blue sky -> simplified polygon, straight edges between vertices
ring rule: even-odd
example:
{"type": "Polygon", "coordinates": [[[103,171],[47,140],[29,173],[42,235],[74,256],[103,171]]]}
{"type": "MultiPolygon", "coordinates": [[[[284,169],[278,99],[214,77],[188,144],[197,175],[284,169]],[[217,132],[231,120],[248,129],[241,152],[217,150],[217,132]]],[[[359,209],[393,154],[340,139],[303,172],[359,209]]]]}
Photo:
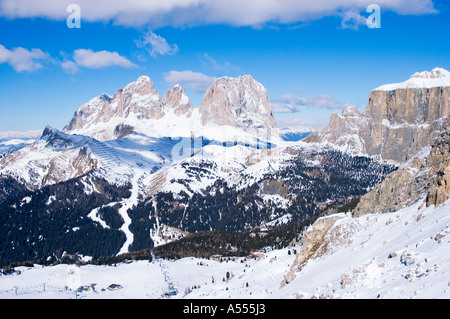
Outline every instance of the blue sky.
{"type": "MultiPolygon", "coordinates": [[[[181,82],[195,106],[199,105],[205,88],[215,77],[249,74],[265,86],[273,103],[274,115],[279,126],[296,125],[307,125],[319,128],[327,125],[330,114],[340,112],[344,104],[352,104],[364,110],[369,92],[380,85],[407,80],[413,73],[440,67],[450,70],[450,6],[444,1],[419,0],[411,1],[379,1],[381,10],[381,28],[371,29],[365,23],[367,3],[377,3],[363,0],[316,0],[317,6],[296,1],[240,1],[241,7],[233,11],[234,0],[228,0],[229,6],[215,7],[211,2],[201,5],[194,1],[169,0],[164,8],[144,5],[133,8],[120,8],[122,2],[111,0],[108,7],[103,0],[95,1],[78,0],[81,11],[81,28],[68,28],[66,6],[77,1],[60,1],[0,0],[0,131],[39,130],[48,125],[61,128],[69,122],[75,110],[84,103],[104,92],[111,94],[144,74],[150,77],[161,96],[176,82],[181,82]]],[[[218,6],[224,1],[213,2],[218,6]]]]}

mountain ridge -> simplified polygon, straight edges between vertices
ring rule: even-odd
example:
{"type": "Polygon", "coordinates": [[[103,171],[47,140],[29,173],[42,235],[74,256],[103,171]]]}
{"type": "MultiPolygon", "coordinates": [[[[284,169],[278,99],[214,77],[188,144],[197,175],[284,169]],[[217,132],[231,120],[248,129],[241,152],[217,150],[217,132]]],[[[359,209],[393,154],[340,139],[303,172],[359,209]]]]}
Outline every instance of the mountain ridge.
{"type": "Polygon", "coordinates": [[[226,139],[253,139],[257,138],[268,141],[272,140],[277,141],[281,139],[276,128],[266,89],[249,75],[245,75],[236,78],[224,77],[216,79],[206,91],[199,108],[194,108],[184,89],[178,84],[167,90],[162,98],[156,90],[152,82],[148,76],[141,76],[135,82],[131,82],[111,96],[103,94],[82,105],[75,113],[71,121],[62,131],[71,134],[81,134],[91,136],[103,142],[125,136],[120,126],[127,128],[127,133],[134,131],[156,137],[189,137],[193,134],[197,137],[202,136],[226,141],[226,139]],[[217,93],[222,90],[222,94],[217,93]]]}

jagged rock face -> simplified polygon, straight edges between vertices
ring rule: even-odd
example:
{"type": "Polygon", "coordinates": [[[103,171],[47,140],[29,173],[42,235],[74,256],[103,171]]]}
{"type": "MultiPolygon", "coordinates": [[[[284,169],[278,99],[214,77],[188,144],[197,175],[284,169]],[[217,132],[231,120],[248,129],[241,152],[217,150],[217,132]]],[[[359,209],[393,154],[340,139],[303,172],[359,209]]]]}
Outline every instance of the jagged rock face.
{"type": "Polygon", "coordinates": [[[192,105],[191,100],[187,96],[184,89],[180,85],[176,85],[168,90],[165,94],[163,98],[163,103],[167,110],[173,110],[174,114],[178,115],[184,115],[191,118],[194,107],[192,105]]]}
{"type": "Polygon", "coordinates": [[[359,216],[369,213],[376,213],[391,212],[412,204],[416,202],[425,196],[425,203],[427,206],[443,204],[450,196],[450,118],[448,118],[444,124],[444,128],[440,133],[431,146],[426,147],[419,153],[401,166],[399,170],[390,174],[382,183],[378,185],[371,191],[362,197],[354,212],[354,216],[359,216]]]}
{"type": "MultiPolygon", "coordinates": [[[[117,91],[117,92],[112,99],[117,101],[118,116],[127,117],[132,113],[136,114],[138,119],[158,119],[164,116],[162,101],[151,80],[146,76],[140,76],[138,80],[129,84],[122,90],[117,91]]],[[[110,106],[114,111],[115,105],[114,104],[110,106]]]]}
{"type": "Polygon", "coordinates": [[[266,89],[259,83],[250,76],[248,75],[235,78],[224,77],[216,80],[207,90],[200,105],[199,109],[202,125],[214,124],[220,126],[228,126],[242,128],[247,131],[258,134],[262,134],[265,138],[267,133],[269,136],[276,125],[273,117],[269,99],[266,89]]]}
{"type": "Polygon", "coordinates": [[[140,76],[138,80],[129,84],[124,88],[117,91],[112,97],[105,94],[95,98],[80,107],[75,113],[72,120],[63,130],[69,132],[74,131],[104,122],[107,122],[116,117],[123,118],[127,118],[131,115],[135,115],[139,119],[159,119],[164,116],[163,103],[151,80],[146,76],[140,76]]]}
{"type": "Polygon", "coordinates": [[[430,164],[436,171],[434,183],[432,185],[428,190],[426,201],[427,206],[443,204],[450,196],[450,119],[448,119],[446,125],[446,129],[436,140],[430,153],[430,164]]]}
{"type": "Polygon", "coordinates": [[[363,137],[366,147],[366,152],[370,155],[375,155],[380,154],[383,159],[390,159],[401,162],[411,157],[421,149],[430,143],[435,136],[434,131],[441,129],[442,121],[439,120],[450,115],[450,87],[436,87],[432,88],[399,89],[391,91],[383,91],[379,90],[371,92],[365,114],[369,121],[369,130],[363,137]]]}
{"type": "Polygon", "coordinates": [[[443,118],[450,116],[450,73],[442,69],[436,69],[431,72],[415,73],[411,79],[402,83],[382,86],[374,90],[370,93],[367,106],[364,114],[353,107],[344,107],[342,116],[333,115],[327,128],[321,131],[317,131],[305,139],[306,142],[327,142],[350,149],[356,153],[360,153],[371,156],[379,156],[384,159],[400,163],[410,158],[424,147],[430,144],[436,136],[435,132],[442,128],[443,118]],[[445,85],[448,82],[448,86],[433,86],[436,85],[445,85]]]}
{"type": "MultiPolygon", "coordinates": [[[[63,129],[66,131],[71,131],[82,128],[90,122],[98,123],[102,119],[99,117],[93,118],[95,114],[109,114],[110,118],[110,112],[106,112],[107,108],[111,101],[111,97],[106,94],[103,94],[82,105],[75,113],[73,117],[69,124],[63,129]]],[[[105,118],[102,120],[106,120],[105,118]]]]}

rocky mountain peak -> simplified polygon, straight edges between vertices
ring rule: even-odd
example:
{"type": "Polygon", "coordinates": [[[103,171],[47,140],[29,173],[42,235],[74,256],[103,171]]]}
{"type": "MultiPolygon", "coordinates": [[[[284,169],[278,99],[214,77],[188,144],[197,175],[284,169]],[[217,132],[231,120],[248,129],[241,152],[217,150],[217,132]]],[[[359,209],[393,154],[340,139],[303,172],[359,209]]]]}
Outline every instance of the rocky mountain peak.
{"type": "Polygon", "coordinates": [[[163,117],[164,113],[162,108],[163,106],[161,98],[155,88],[153,83],[148,76],[141,76],[136,81],[129,84],[122,90],[119,90],[115,95],[117,102],[118,109],[123,111],[122,117],[127,117],[131,114],[135,114],[138,119],[157,119],[163,117]]]}
{"type": "Polygon", "coordinates": [[[163,98],[163,103],[165,106],[166,110],[173,110],[176,115],[185,115],[189,117],[191,116],[194,108],[192,105],[191,101],[186,94],[184,89],[178,84],[176,84],[166,92],[163,98]]]}
{"type": "Polygon", "coordinates": [[[43,132],[42,131],[41,139],[46,139],[47,137],[57,133],[58,131],[58,130],[52,127],[47,125],[43,132]]]}
{"type": "Polygon", "coordinates": [[[169,89],[162,98],[156,90],[154,85],[148,76],[141,76],[135,81],[116,91],[113,96],[103,94],[82,105],[75,113],[70,123],[63,129],[64,133],[86,135],[104,141],[124,137],[135,131],[156,136],[169,136],[173,134],[182,135],[196,130],[198,134],[214,135],[215,139],[223,135],[221,130],[215,129],[220,126],[223,128],[232,127],[234,136],[243,133],[266,141],[279,139],[268,96],[266,89],[249,75],[236,78],[224,77],[216,80],[207,90],[199,108],[194,108],[184,89],[178,84],[169,89]],[[190,121],[183,121],[183,128],[178,123],[181,115],[190,121]],[[168,127],[177,127],[176,133],[168,127]],[[146,124],[145,120],[156,120],[146,124]],[[203,130],[207,125],[211,129],[203,130]]]}
{"type": "Polygon", "coordinates": [[[146,102],[151,102],[148,104],[153,104],[161,101],[161,97],[156,90],[153,83],[148,76],[141,76],[135,81],[130,83],[123,88],[124,89],[117,92],[120,92],[124,98],[130,98],[129,103],[146,102]],[[144,99],[144,101],[141,100],[144,99]]]}
{"type": "MultiPolygon", "coordinates": [[[[153,83],[148,76],[141,76],[135,81],[127,85],[122,89],[117,90],[113,97],[104,93],[84,104],[76,111],[70,123],[64,128],[64,132],[71,133],[76,133],[87,130],[94,132],[96,126],[109,122],[114,119],[126,119],[130,117],[135,117],[138,119],[159,119],[164,116],[162,99],[156,90],[153,83]]],[[[110,136],[106,133],[105,137],[99,136],[95,136],[103,140],[110,136]]],[[[87,135],[95,135],[93,132],[87,135]]]]}
{"type": "Polygon", "coordinates": [[[245,75],[236,78],[224,77],[215,80],[212,84],[206,91],[199,108],[201,116],[201,125],[208,125],[212,124],[222,126],[238,127],[252,133],[264,135],[269,134],[276,127],[267,92],[263,85],[256,81],[249,75],[245,75]]]}
{"type": "Polygon", "coordinates": [[[342,112],[342,116],[345,117],[360,117],[364,115],[364,113],[355,106],[349,105],[347,104],[343,107],[342,112]]]}

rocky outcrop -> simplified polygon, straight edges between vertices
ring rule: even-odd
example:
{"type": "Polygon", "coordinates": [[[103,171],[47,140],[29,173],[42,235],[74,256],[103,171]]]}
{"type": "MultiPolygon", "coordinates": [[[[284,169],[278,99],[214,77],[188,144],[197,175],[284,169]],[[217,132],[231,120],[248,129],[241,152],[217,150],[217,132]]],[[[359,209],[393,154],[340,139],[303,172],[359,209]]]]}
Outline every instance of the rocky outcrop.
{"type": "Polygon", "coordinates": [[[333,144],[339,148],[352,153],[356,155],[361,154],[365,154],[365,148],[363,136],[363,132],[369,126],[369,120],[362,111],[354,106],[349,105],[345,105],[342,111],[342,115],[332,113],[329,124],[324,130],[316,131],[304,139],[303,141],[311,143],[329,143],[333,144]]]}
{"type": "MultiPolygon", "coordinates": [[[[118,116],[127,117],[131,114],[136,114],[138,119],[159,119],[164,116],[163,105],[161,98],[149,77],[145,76],[141,76],[136,81],[129,84],[122,90],[118,90],[113,99],[117,101],[117,106],[118,116]]],[[[112,109],[114,110],[116,104],[112,104],[112,109]]]]}
{"type": "Polygon", "coordinates": [[[141,76],[136,81],[129,84],[122,89],[119,89],[112,97],[106,94],[102,94],[83,105],[76,111],[70,123],[63,130],[69,132],[95,125],[107,122],[114,118],[127,118],[134,115],[138,119],[161,119],[164,115],[162,100],[149,77],[145,76],[141,76]]]}
{"type": "Polygon", "coordinates": [[[425,148],[408,161],[400,166],[399,170],[392,173],[381,183],[361,198],[354,212],[354,216],[360,216],[369,213],[375,213],[392,212],[412,204],[424,198],[424,206],[439,205],[445,202],[450,196],[450,118],[448,118],[444,124],[444,128],[431,145],[425,148]]]}
{"type": "Polygon", "coordinates": [[[302,235],[300,241],[301,247],[300,251],[296,254],[296,258],[289,271],[286,275],[283,282],[281,283],[281,287],[291,282],[295,277],[296,272],[300,271],[308,260],[320,257],[320,256],[326,252],[326,244],[324,240],[326,235],[336,222],[338,220],[346,216],[342,214],[337,214],[321,218],[312,224],[302,235]]]}
{"type": "Polygon", "coordinates": [[[305,139],[306,142],[318,143],[327,142],[354,152],[371,156],[378,156],[385,160],[390,160],[400,163],[411,158],[424,147],[430,144],[436,137],[435,132],[442,130],[443,118],[450,116],[450,73],[442,69],[437,68],[430,72],[423,72],[414,74],[411,79],[402,83],[382,86],[370,92],[367,106],[364,114],[353,107],[344,107],[342,116],[332,115],[329,126],[323,130],[317,131],[305,139]]]}
{"type": "Polygon", "coordinates": [[[443,204],[450,196],[450,120],[447,120],[446,129],[436,140],[430,153],[429,164],[435,172],[433,181],[427,192],[426,202],[427,206],[443,204]]]}
{"type": "Polygon", "coordinates": [[[267,136],[272,135],[276,126],[267,92],[263,85],[254,80],[250,75],[247,75],[236,78],[225,77],[215,80],[211,86],[206,91],[199,108],[199,112],[201,117],[201,124],[205,126],[208,125],[227,126],[237,128],[241,128],[245,131],[261,137],[266,140],[267,136]]]}

